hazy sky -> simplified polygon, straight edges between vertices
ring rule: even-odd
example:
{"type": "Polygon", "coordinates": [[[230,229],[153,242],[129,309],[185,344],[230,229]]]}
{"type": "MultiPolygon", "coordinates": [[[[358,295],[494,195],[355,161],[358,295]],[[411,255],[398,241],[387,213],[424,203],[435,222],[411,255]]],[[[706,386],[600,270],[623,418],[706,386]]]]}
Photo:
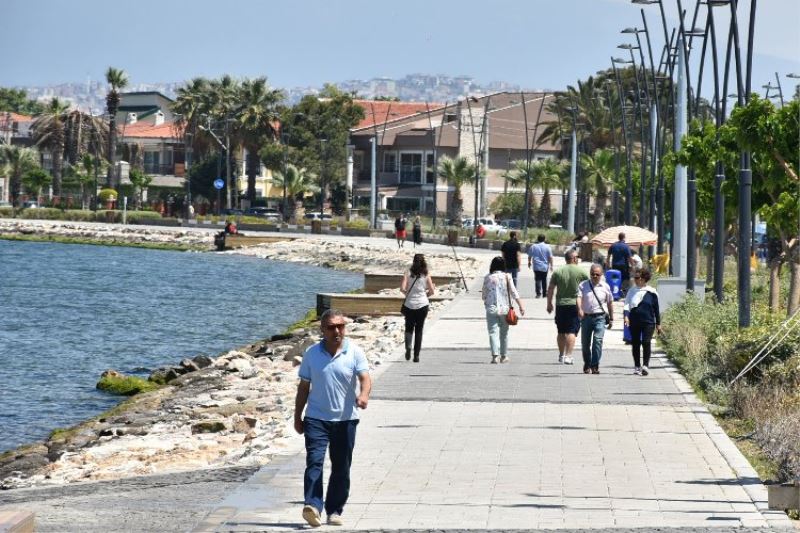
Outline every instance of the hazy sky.
{"type": "MultiPolygon", "coordinates": [[[[618,34],[624,26],[641,26],[640,8],[625,0],[406,0],[397,3],[380,0],[145,0],[122,2],[113,0],[0,0],[0,86],[39,85],[100,79],[108,65],[126,70],[133,83],[180,81],[196,76],[216,76],[226,73],[239,77],[265,75],[277,87],[318,86],[325,82],[420,73],[474,76],[480,82],[503,80],[530,88],[557,89],[609,66],[609,57],[628,53],[615,47],[632,36],[618,34]]],[[[800,0],[760,0],[757,8],[753,88],[774,79],[774,73],[800,72],[800,0]]],[[[644,6],[656,50],[664,43],[658,6],[644,6]]],[[[663,0],[672,24],[677,20],[677,0],[663,0]]],[[[715,8],[720,29],[726,26],[728,8],[715,8]]],[[[741,19],[746,21],[750,0],[740,0],[741,19]]],[[[682,0],[691,16],[695,1],[682,0]]]]}

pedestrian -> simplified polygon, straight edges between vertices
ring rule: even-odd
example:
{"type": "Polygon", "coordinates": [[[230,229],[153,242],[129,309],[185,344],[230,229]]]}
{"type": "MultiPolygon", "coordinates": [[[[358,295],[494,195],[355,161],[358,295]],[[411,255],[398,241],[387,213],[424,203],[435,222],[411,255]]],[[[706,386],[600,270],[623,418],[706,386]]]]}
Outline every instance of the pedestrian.
{"type": "Polygon", "coordinates": [[[300,380],[295,401],[294,426],[297,432],[305,435],[306,465],[304,480],[304,505],[301,516],[313,527],[320,527],[323,504],[323,467],[326,451],[330,448],[331,471],[324,503],[328,525],[342,525],[342,514],[349,495],[350,481],[350,468],[359,418],[357,409],[366,409],[371,389],[371,381],[366,357],[362,349],[345,337],[346,320],[341,310],[329,309],[322,314],[320,325],[323,339],[306,351],[299,369],[300,380]],[[305,407],[305,418],[301,417],[305,407]]]}
{"type": "Polygon", "coordinates": [[[402,309],[405,320],[405,359],[410,361],[413,340],[413,359],[415,363],[419,361],[424,323],[429,310],[429,298],[435,291],[435,287],[431,278],[428,274],[428,268],[423,254],[415,254],[410,269],[403,277],[401,284],[401,291],[406,295],[402,309]]]}
{"type": "Polygon", "coordinates": [[[630,285],[630,271],[633,264],[633,254],[631,249],[625,241],[626,234],[622,232],[618,234],[618,241],[613,244],[609,249],[606,260],[607,267],[613,269],[620,271],[621,274],[622,288],[624,294],[630,285]]]}
{"type": "Polygon", "coordinates": [[[590,279],[582,282],[579,286],[579,294],[576,301],[578,315],[581,320],[581,333],[582,353],[584,362],[583,373],[599,374],[599,364],[602,357],[602,349],[604,333],[606,328],[611,328],[613,323],[613,295],[611,289],[603,278],[603,269],[601,264],[593,264],[590,269],[590,279]]]}
{"type": "Polygon", "coordinates": [[[407,221],[404,214],[398,214],[395,220],[395,227],[398,249],[404,247],[404,242],[406,238],[406,229],[407,221]]]}
{"type": "Polygon", "coordinates": [[[586,271],[577,265],[579,259],[576,251],[571,249],[565,253],[566,265],[556,269],[550,279],[547,295],[547,311],[549,315],[555,308],[555,321],[557,328],[558,362],[570,365],[574,364],[573,352],[577,334],[580,329],[580,321],[575,303],[578,293],[578,287],[580,283],[588,278],[586,271]],[[556,306],[553,305],[553,297],[557,293],[556,306]]]}
{"type": "Polygon", "coordinates": [[[635,367],[634,374],[645,376],[649,375],[649,368],[651,353],[651,342],[654,331],[661,335],[659,300],[657,291],[647,284],[651,278],[651,272],[647,269],[641,269],[633,274],[634,285],[629,291],[625,299],[624,308],[628,315],[625,319],[625,325],[630,328],[631,335],[632,353],[635,367]],[[643,353],[643,362],[640,358],[640,346],[643,353]]]}
{"type": "Polygon", "coordinates": [[[535,297],[540,298],[546,295],[547,289],[547,279],[548,273],[553,271],[553,256],[550,246],[546,242],[546,236],[540,233],[537,238],[537,243],[530,245],[527,252],[528,256],[528,267],[533,269],[535,278],[535,297]]]}
{"type": "Polygon", "coordinates": [[[482,291],[482,297],[485,307],[491,355],[491,364],[502,363],[509,362],[507,351],[509,325],[505,319],[512,305],[512,298],[518,305],[520,314],[524,316],[525,312],[521,299],[506,268],[507,266],[503,257],[498,256],[493,259],[490,265],[490,272],[485,276],[482,291]]]}
{"type": "Polygon", "coordinates": [[[509,239],[502,244],[501,251],[505,264],[506,272],[511,275],[515,288],[517,287],[518,274],[521,262],[521,246],[517,239],[517,232],[512,230],[509,234],[509,239]]]}
{"type": "Polygon", "coordinates": [[[419,216],[417,215],[414,220],[413,224],[412,233],[414,245],[414,249],[418,245],[422,245],[422,235],[421,220],[419,216]]]}

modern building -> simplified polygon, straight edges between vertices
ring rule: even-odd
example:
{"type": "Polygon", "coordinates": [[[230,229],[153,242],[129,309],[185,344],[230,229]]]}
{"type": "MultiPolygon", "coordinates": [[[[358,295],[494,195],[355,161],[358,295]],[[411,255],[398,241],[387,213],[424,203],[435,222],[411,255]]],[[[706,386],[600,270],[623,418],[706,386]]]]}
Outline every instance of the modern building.
{"type": "MultiPolygon", "coordinates": [[[[477,187],[479,217],[490,214],[492,201],[505,192],[524,192],[524,188],[509,187],[504,176],[516,160],[525,160],[529,155],[532,161],[560,156],[561,147],[557,144],[535,142],[545,122],[558,119],[545,108],[554,97],[551,93],[517,93],[501,92],[481,97],[471,97],[448,105],[381,101],[357,101],[364,109],[366,118],[350,132],[353,149],[353,188],[354,206],[368,206],[370,201],[373,148],[376,161],[377,199],[379,209],[432,214],[435,202],[437,213],[445,213],[453,195],[453,187],[434,176],[435,161],[443,156],[452,158],[460,156],[480,165],[484,174],[477,187]]],[[[464,187],[461,192],[464,203],[464,214],[475,214],[475,187],[464,187]]],[[[552,190],[551,204],[557,213],[561,207],[561,190],[552,190]]]]}

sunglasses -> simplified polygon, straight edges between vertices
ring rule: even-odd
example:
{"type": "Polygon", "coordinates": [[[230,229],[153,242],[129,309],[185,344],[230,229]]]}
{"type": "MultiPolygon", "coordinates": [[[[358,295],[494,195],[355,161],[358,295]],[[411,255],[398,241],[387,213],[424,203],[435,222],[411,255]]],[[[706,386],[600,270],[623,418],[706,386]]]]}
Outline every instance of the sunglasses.
{"type": "Polygon", "coordinates": [[[643,279],[639,276],[633,276],[635,277],[632,279],[637,280],[643,279]]]}
{"type": "Polygon", "coordinates": [[[341,323],[343,324],[329,324],[324,326],[324,329],[331,331],[339,329],[345,329],[346,325],[347,324],[341,323]]]}

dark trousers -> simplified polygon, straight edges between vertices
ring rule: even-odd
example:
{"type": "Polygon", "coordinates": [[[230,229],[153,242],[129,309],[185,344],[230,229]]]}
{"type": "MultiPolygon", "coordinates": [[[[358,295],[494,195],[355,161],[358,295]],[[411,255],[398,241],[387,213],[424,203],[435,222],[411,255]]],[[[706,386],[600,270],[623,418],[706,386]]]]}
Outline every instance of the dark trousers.
{"type": "Polygon", "coordinates": [[[332,467],[324,504],[325,511],[328,515],[336,513],[341,514],[349,496],[350,480],[350,470],[358,420],[336,422],[326,421],[310,418],[304,418],[304,433],[307,458],[304,480],[304,504],[313,506],[321,512],[323,508],[323,468],[326,449],[328,449],[332,467]]]}
{"type": "Polygon", "coordinates": [[[412,337],[413,337],[413,349],[414,356],[418,358],[420,353],[422,340],[424,323],[429,311],[429,306],[425,306],[419,309],[410,309],[406,307],[404,311],[405,321],[405,332],[406,350],[410,350],[412,337]]]}
{"type": "Polygon", "coordinates": [[[542,272],[538,271],[534,271],[535,279],[535,292],[537,297],[544,296],[547,292],[547,279],[548,271],[544,271],[542,272]]]}
{"type": "Polygon", "coordinates": [[[650,324],[646,323],[642,324],[634,321],[630,321],[630,330],[632,338],[632,350],[635,367],[640,367],[640,346],[644,357],[643,366],[649,366],[651,354],[651,341],[655,328],[655,324],[650,324]]]}

